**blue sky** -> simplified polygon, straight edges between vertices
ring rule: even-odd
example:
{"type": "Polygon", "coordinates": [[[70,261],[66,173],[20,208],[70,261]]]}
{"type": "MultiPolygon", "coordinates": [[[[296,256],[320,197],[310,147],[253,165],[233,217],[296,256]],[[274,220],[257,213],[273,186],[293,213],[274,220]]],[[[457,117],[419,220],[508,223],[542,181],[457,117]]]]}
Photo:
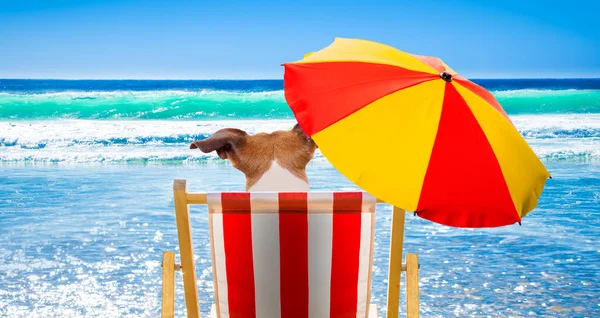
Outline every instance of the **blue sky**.
{"type": "Polygon", "coordinates": [[[326,47],[337,37],[361,38],[382,42],[411,53],[438,56],[458,72],[470,78],[532,77],[600,77],[600,28],[597,24],[600,1],[589,0],[547,1],[458,1],[401,0],[391,1],[222,1],[138,1],[128,0],[98,1],[62,0],[44,1],[22,0],[0,0],[0,78],[156,78],[160,79],[253,78],[281,79],[283,71],[281,63],[299,59],[304,53],[326,47]]]}

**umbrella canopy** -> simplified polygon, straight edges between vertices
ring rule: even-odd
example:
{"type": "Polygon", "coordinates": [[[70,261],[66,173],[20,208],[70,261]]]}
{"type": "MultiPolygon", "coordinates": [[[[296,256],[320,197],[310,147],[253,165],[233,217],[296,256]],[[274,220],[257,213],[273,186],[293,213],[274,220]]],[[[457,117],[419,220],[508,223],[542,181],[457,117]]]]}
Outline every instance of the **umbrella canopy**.
{"type": "Polygon", "coordinates": [[[302,60],[285,64],[284,86],[285,98],[304,132],[315,141],[322,153],[339,172],[364,190],[394,206],[415,212],[418,216],[442,224],[458,227],[494,227],[517,223],[534,208],[550,174],[520,134],[496,99],[486,90],[456,73],[438,58],[407,53],[386,45],[366,40],[336,38],[331,45],[319,51],[308,54],[302,60]]]}

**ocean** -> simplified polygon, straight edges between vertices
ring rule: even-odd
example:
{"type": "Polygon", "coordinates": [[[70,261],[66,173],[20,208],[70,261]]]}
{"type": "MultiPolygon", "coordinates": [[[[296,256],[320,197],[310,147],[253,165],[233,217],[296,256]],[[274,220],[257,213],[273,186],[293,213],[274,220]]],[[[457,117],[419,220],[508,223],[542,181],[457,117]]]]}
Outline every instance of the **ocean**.
{"type": "MultiPolygon", "coordinates": [[[[161,262],[162,251],[178,249],[171,188],[174,179],[187,178],[190,191],[223,191],[244,190],[243,175],[215,155],[188,149],[191,141],[205,138],[222,127],[237,127],[252,133],[292,128],[295,120],[284,100],[281,80],[240,81],[52,80],[0,80],[0,317],[158,317],[160,312],[161,262]]],[[[446,227],[407,214],[404,251],[420,254],[420,296],[422,317],[482,317],[531,316],[600,317],[600,126],[600,79],[490,79],[474,81],[492,92],[553,176],[547,183],[537,208],[518,225],[489,229],[461,229],[446,227]]],[[[201,310],[207,314],[212,300],[212,282],[206,208],[196,206],[191,209],[201,310]]],[[[377,215],[372,301],[385,309],[390,219],[390,207],[381,206],[377,215]]],[[[351,190],[357,188],[338,173],[318,151],[308,168],[312,190],[351,190]]],[[[176,312],[181,316],[185,311],[180,274],[177,278],[176,312]]],[[[366,150],[364,156],[376,155],[366,150]]]]}

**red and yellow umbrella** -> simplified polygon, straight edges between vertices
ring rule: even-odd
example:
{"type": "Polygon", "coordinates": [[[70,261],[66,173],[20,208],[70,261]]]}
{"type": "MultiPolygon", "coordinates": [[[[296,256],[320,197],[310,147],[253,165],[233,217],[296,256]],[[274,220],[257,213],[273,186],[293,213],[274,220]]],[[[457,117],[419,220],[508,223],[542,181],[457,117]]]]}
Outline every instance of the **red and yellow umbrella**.
{"type": "Polygon", "coordinates": [[[534,208],[550,174],[520,134],[496,99],[486,90],[456,73],[438,58],[410,54],[380,43],[363,40],[337,38],[330,46],[305,56],[302,60],[285,64],[284,87],[285,97],[301,127],[318,145],[322,153],[339,172],[364,190],[392,205],[414,212],[421,217],[442,224],[458,227],[494,227],[517,223],[534,208]]]}

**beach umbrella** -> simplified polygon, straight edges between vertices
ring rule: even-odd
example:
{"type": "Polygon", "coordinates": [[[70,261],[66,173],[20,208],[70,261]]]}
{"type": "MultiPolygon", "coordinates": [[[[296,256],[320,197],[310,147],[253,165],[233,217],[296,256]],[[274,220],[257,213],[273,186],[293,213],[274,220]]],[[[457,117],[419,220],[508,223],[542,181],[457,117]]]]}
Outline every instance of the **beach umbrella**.
{"type": "Polygon", "coordinates": [[[304,132],[317,143],[321,152],[339,172],[363,189],[381,200],[434,222],[456,227],[494,227],[519,223],[525,215],[536,207],[538,199],[550,174],[520,134],[496,99],[487,90],[459,75],[438,58],[407,53],[387,45],[365,40],[337,38],[332,44],[322,50],[307,54],[302,60],[284,64],[284,93],[287,102],[304,132]]]}

